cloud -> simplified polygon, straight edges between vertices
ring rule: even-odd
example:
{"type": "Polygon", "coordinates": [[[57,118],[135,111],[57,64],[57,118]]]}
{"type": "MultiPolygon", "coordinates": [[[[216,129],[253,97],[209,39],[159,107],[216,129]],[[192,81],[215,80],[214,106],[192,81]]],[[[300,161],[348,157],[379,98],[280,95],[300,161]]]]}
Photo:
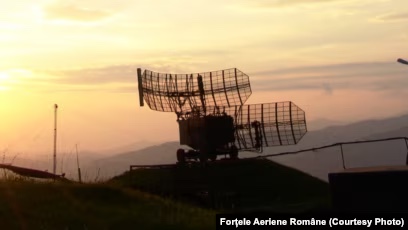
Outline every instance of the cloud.
{"type": "Polygon", "coordinates": [[[269,91],[302,90],[323,90],[326,94],[331,95],[335,90],[344,89],[352,89],[378,91],[391,90],[404,90],[408,84],[408,68],[395,62],[377,62],[375,63],[349,63],[329,65],[303,67],[282,69],[252,73],[247,73],[251,77],[252,75],[251,83],[253,90],[269,91]]]}
{"type": "Polygon", "coordinates": [[[56,2],[58,3],[47,6],[43,9],[46,17],[50,19],[58,19],[76,21],[97,21],[105,18],[111,16],[111,13],[105,11],[93,9],[82,7],[72,4],[65,4],[56,2]]]}
{"type": "MultiPolygon", "coordinates": [[[[369,90],[374,91],[395,90],[397,89],[404,90],[408,84],[408,67],[395,62],[376,62],[370,63],[366,63],[348,63],[328,65],[279,69],[255,72],[245,72],[250,76],[251,86],[254,91],[276,91],[299,90],[321,90],[327,95],[333,95],[336,90],[347,89],[369,90]]],[[[56,71],[48,72],[46,74],[54,77],[46,81],[51,84],[56,84],[55,90],[61,89],[75,91],[80,90],[101,91],[121,93],[137,92],[137,68],[148,69],[160,72],[186,73],[181,66],[173,66],[170,71],[169,66],[151,66],[123,65],[117,65],[98,68],[56,71]]]]}
{"type": "Polygon", "coordinates": [[[178,73],[180,74],[194,72],[191,66],[196,66],[204,64],[202,60],[196,60],[192,57],[188,56],[185,57],[181,56],[176,57],[163,55],[163,57],[159,59],[155,58],[150,60],[147,58],[142,62],[148,62],[152,64],[142,64],[114,65],[92,68],[67,69],[63,70],[50,70],[38,72],[39,75],[49,76],[47,81],[56,84],[71,85],[84,86],[118,84],[137,84],[137,68],[148,69],[156,72],[169,73],[178,73]]]}
{"type": "Polygon", "coordinates": [[[50,71],[47,74],[55,76],[57,77],[52,81],[55,83],[62,84],[85,85],[97,85],[113,83],[132,83],[137,82],[137,67],[132,65],[118,65],[114,66],[110,66],[98,68],[92,68],[72,70],[50,71]]]}
{"type": "Polygon", "coordinates": [[[399,68],[400,64],[393,60],[389,62],[362,62],[342,63],[326,65],[296,67],[262,71],[252,73],[253,75],[260,76],[282,74],[300,74],[321,72],[334,73],[332,72],[341,73],[362,73],[360,72],[367,73],[385,73],[390,74],[389,70],[395,72],[395,71],[400,72],[401,68],[399,68]]]}
{"type": "Polygon", "coordinates": [[[253,6],[261,8],[267,8],[284,7],[296,5],[312,4],[317,3],[329,3],[333,2],[348,1],[346,0],[257,0],[253,1],[246,1],[253,6]]]}
{"type": "Polygon", "coordinates": [[[408,12],[404,12],[406,13],[391,13],[379,16],[375,18],[378,21],[386,22],[390,22],[401,21],[408,20],[408,12]]]}

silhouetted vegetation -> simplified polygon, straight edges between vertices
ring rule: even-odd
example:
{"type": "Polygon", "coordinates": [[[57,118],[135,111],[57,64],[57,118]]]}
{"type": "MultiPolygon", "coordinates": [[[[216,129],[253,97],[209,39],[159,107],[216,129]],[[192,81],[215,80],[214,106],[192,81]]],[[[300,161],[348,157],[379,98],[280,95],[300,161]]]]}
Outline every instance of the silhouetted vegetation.
{"type": "Polygon", "coordinates": [[[129,229],[215,229],[215,216],[213,212],[194,207],[190,205],[182,204],[134,190],[101,184],[80,184],[56,182],[35,182],[31,180],[4,180],[0,182],[0,209],[1,229],[129,229]]]}
{"type": "Polygon", "coordinates": [[[275,163],[270,160],[256,160],[224,161],[214,163],[200,164],[180,166],[176,165],[169,168],[157,169],[141,169],[128,172],[107,182],[80,184],[75,182],[45,181],[9,176],[0,181],[0,216],[3,229],[131,229],[135,228],[142,229],[215,229],[215,213],[220,212],[250,212],[257,211],[280,212],[306,212],[330,208],[328,184],[301,172],[275,163]]]}

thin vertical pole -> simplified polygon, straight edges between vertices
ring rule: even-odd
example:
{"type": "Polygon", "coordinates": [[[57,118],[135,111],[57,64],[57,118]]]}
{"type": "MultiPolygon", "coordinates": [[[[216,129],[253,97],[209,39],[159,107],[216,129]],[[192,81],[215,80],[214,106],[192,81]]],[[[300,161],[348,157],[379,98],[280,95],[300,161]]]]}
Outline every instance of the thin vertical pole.
{"type": "Polygon", "coordinates": [[[340,143],[340,147],[342,159],[343,169],[346,169],[344,157],[343,149],[343,145],[341,144],[340,143]]]}
{"type": "Polygon", "coordinates": [[[407,138],[404,138],[404,139],[406,145],[407,151],[406,164],[407,166],[408,164],[408,145],[407,138]]]}
{"type": "Polygon", "coordinates": [[[58,106],[56,103],[54,106],[55,110],[54,115],[54,149],[53,160],[54,158],[53,171],[54,175],[56,175],[56,166],[57,162],[56,162],[57,146],[56,148],[57,140],[57,112],[58,106]]]}
{"type": "Polygon", "coordinates": [[[82,183],[81,174],[81,170],[79,164],[78,149],[77,144],[76,146],[76,150],[77,160],[78,174],[79,182],[82,183]]]}
{"type": "Polygon", "coordinates": [[[143,89],[143,82],[141,68],[139,68],[137,69],[138,79],[138,85],[139,99],[139,103],[142,108],[144,105],[144,99],[143,94],[144,96],[143,89]]]}

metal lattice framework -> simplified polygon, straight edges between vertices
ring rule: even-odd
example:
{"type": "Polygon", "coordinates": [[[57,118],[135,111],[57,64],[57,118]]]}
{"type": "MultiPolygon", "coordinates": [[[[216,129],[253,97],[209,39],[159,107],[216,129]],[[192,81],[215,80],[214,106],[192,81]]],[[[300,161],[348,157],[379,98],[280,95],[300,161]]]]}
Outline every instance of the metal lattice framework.
{"type": "MultiPolygon", "coordinates": [[[[252,94],[249,76],[236,68],[228,69],[202,73],[180,74],[160,73],[146,70],[142,73],[138,68],[139,95],[140,105],[144,106],[144,102],[153,110],[165,112],[172,112],[177,113],[180,131],[180,142],[193,148],[205,152],[210,148],[209,152],[229,150],[232,155],[235,150],[262,151],[263,147],[294,145],[298,143],[307,132],[305,112],[291,101],[257,104],[244,104],[252,94]],[[221,116],[216,119],[212,116],[221,116]]],[[[179,151],[178,156],[182,160],[183,151],[179,151]]]]}
{"type": "Polygon", "coordinates": [[[206,109],[213,114],[222,114],[224,113],[233,117],[234,118],[235,134],[236,139],[235,144],[239,149],[243,150],[264,147],[268,147],[290,145],[294,145],[298,143],[306,133],[307,131],[305,112],[291,101],[286,101],[282,102],[244,105],[229,107],[210,107],[206,109]],[[257,142],[256,138],[258,136],[262,138],[257,142]],[[260,147],[256,145],[260,143],[260,147]]]}
{"type": "MultiPolygon", "coordinates": [[[[204,109],[209,106],[228,106],[243,105],[252,93],[248,76],[241,71],[235,68],[209,72],[189,74],[180,74],[158,73],[146,69],[139,80],[139,92],[142,92],[141,96],[152,110],[167,112],[184,113],[191,111],[198,107],[204,109]],[[200,90],[200,83],[198,79],[201,75],[202,86],[200,90]]],[[[141,104],[143,103],[141,98],[141,104]]]]}
{"type": "Polygon", "coordinates": [[[234,114],[237,128],[236,141],[239,148],[246,149],[254,147],[256,142],[255,137],[255,131],[253,125],[254,121],[258,121],[260,125],[261,135],[263,137],[261,140],[261,146],[267,147],[297,144],[307,131],[306,125],[305,112],[292,102],[288,101],[289,102],[282,102],[261,104],[245,105],[243,106],[234,114]]]}

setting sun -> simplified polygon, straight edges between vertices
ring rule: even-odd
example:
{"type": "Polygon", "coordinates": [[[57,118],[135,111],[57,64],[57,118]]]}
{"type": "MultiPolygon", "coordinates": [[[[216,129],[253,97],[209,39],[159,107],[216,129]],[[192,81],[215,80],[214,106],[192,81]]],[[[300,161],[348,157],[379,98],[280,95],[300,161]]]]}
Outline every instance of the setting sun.
{"type": "Polygon", "coordinates": [[[6,73],[2,72],[0,72],[0,91],[4,91],[10,88],[7,87],[9,86],[7,86],[10,80],[10,76],[6,73]]]}

